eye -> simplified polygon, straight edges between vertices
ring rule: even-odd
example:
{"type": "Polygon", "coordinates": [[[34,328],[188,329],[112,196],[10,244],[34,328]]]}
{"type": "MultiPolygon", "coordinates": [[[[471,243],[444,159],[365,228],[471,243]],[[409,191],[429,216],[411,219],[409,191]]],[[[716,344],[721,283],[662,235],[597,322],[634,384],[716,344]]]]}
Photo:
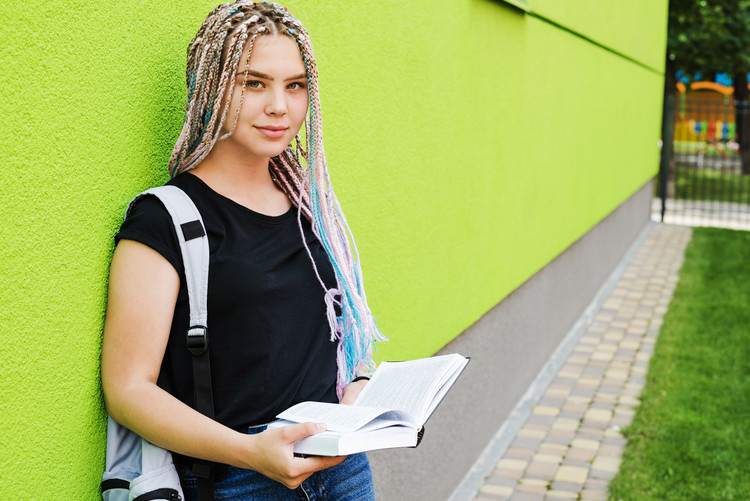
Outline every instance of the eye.
{"type": "Polygon", "coordinates": [[[257,89],[262,88],[263,84],[261,81],[255,80],[246,80],[244,83],[245,87],[248,87],[253,89],[257,89]]]}
{"type": "Polygon", "coordinates": [[[289,84],[288,84],[287,88],[291,90],[296,90],[305,89],[306,87],[306,82],[293,82],[289,84]]]}

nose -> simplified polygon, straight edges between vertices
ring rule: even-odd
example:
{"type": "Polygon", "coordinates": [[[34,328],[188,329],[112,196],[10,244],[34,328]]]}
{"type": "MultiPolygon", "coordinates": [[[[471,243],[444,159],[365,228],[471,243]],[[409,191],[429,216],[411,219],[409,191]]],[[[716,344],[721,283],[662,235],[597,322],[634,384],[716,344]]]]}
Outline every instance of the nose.
{"type": "Polygon", "coordinates": [[[269,115],[277,116],[284,115],[287,111],[287,106],[284,88],[271,88],[267,94],[268,98],[265,111],[269,115]]]}

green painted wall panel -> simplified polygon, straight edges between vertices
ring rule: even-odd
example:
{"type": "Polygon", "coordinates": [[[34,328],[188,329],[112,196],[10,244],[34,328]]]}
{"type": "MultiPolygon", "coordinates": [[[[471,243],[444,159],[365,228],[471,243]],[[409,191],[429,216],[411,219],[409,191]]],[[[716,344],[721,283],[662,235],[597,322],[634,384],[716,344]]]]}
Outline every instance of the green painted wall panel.
{"type": "Polygon", "coordinates": [[[664,69],[666,50],[654,50],[654,47],[666,47],[666,33],[668,2],[647,0],[613,1],[591,0],[533,0],[531,3],[533,12],[610,48],[663,73],[664,69]]]}
{"type": "MultiPolygon", "coordinates": [[[[488,0],[415,2],[405,14],[402,1],[332,3],[300,0],[288,3],[312,32],[320,67],[327,152],[335,186],[359,243],[371,305],[390,343],[381,346],[379,359],[426,356],[441,348],[613,210],[657,172],[661,76],[533,16],[488,0]]],[[[0,229],[0,273],[4,286],[0,320],[9,334],[0,356],[2,423],[0,498],[43,499],[52,491],[62,499],[95,499],[103,461],[104,422],[98,377],[99,345],[112,240],[127,201],[140,190],[167,180],[164,166],[180,128],[185,47],[213,2],[124,1],[119,4],[54,0],[42,6],[15,1],[0,7],[4,15],[0,111],[5,118],[0,144],[6,160],[0,176],[4,196],[0,229]]],[[[650,44],[638,58],[649,66],[663,54],[663,25],[648,24],[650,44]]],[[[633,38],[644,36],[641,21],[624,16],[633,38]]]]}

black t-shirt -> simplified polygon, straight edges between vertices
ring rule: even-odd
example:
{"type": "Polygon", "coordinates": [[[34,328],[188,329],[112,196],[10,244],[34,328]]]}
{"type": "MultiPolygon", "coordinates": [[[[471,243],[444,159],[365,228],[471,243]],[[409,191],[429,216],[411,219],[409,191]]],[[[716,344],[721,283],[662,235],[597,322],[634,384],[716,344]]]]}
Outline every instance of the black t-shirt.
{"type": "MultiPolygon", "coordinates": [[[[208,333],[216,420],[236,430],[272,421],[279,412],[296,403],[307,400],[336,402],[336,342],[331,342],[323,290],[304,247],[297,220],[297,210],[293,207],[282,216],[268,216],[253,211],[215,192],[196,176],[188,173],[178,176],[168,183],[183,189],[192,199],[202,216],[208,237],[210,253],[208,292],[208,333]]],[[[157,384],[190,406],[194,406],[191,356],[186,347],[189,313],[184,268],[178,243],[171,217],[156,197],[147,196],[137,201],[115,240],[128,239],[144,243],[162,255],[177,269],[181,282],[169,338],[157,384]]],[[[306,242],[316,263],[318,271],[327,288],[336,287],[334,271],[322,246],[312,232],[310,224],[303,216],[302,223],[306,242]]]]}

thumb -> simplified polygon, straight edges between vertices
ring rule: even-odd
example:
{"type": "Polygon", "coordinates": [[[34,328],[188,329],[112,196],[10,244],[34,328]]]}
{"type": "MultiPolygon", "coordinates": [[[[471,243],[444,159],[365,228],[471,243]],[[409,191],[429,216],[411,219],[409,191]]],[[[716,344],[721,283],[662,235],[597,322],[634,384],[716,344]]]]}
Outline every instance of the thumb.
{"type": "Polygon", "coordinates": [[[291,442],[296,441],[314,434],[322,432],[326,430],[326,425],[323,423],[315,423],[309,422],[307,423],[298,424],[282,428],[286,431],[285,438],[291,442]]]}

